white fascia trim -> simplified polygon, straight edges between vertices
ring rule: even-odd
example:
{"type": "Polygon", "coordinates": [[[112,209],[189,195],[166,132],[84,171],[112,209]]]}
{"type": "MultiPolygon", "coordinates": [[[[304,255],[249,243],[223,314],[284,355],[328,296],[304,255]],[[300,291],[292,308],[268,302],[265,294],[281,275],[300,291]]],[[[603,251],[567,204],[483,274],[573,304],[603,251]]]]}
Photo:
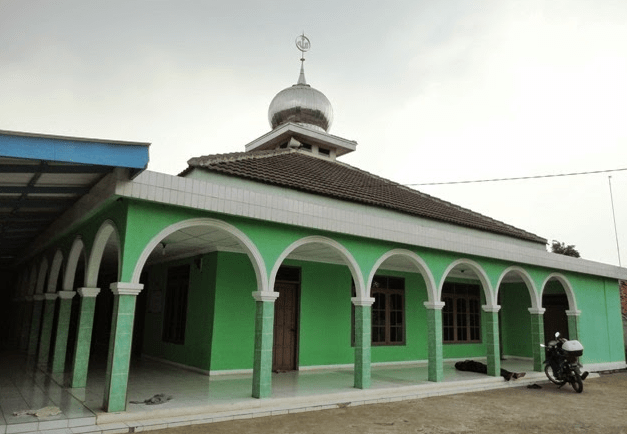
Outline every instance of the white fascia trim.
{"type": "Polygon", "coordinates": [[[234,370],[210,370],[209,373],[210,376],[214,376],[235,375],[252,375],[253,373],[253,369],[236,369],[234,370]]]}
{"type": "Polygon", "coordinates": [[[508,360],[517,360],[522,361],[533,362],[533,357],[522,356],[510,355],[504,354],[506,355],[503,355],[503,359],[508,360]]]}
{"type": "MultiPolygon", "coordinates": [[[[331,370],[346,369],[354,369],[354,364],[341,364],[317,365],[299,366],[297,370],[301,371],[331,370]]],[[[413,360],[409,361],[404,361],[382,362],[371,363],[371,367],[399,366],[406,365],[424,365],[428,364],[428,360],[413,360]]],[[[253,373],[253,369],[241,369],[237,370],[210,370],[210,376],[219,375],[249,375],[253,373]]],[[[163,361],[166,363],[170,363],[174,364],[173,362],[163,361]]],[[[464,358],[459,360],[465,360],[464,358]]]]}
{"type": "Polygon", "coordinates": [[[144,286],[143,284],[136,284],[125,282],[114,282],[110,284],[110,288],[113,294],[118,295],[132,295],[136,296],[140,293],[144,286]]]}
{"type": "Polygon", "coordinates": [[[542,315],[545,313],[546,309],[547,308],[528,308],[528,310],[531,314],[542,315]]]}
{"type": "Polygon", "coordinates": [[[77,291],[81,297],[96,297],[100,292],[100,288],[99,288],[82,287],[77,289],[77,291]]]}
{"type": "Polygon", "coordinates": [[[615,266],[547,252],[542,244],[408,215],[398,212],[340,200],[250,181],[219,174],[193,171],[185,178],[146,170],[132,180],[119,181],[115,189],[116,195],[272,222],[291,225],[404,244],[453,252],[460,255],[473,255],[517,263],[627,280],[627,269],[615,266]]]}
{"type": "MultiPolygon", "coordinates": [[[[299,371],[331,370],[342,369],[353,369],[355,364],[335,364],[333,365],[317,365],[299,366],[299,371]]],[[[428,360],[424,360],[397,361],[387,362],[377,362],[371,363],[371,367],[401,366],[404,365],[428,365],[428,360]]]]}
{"type": "MultiPolygon", "coordinates": [[[[210,374],[212,375],[214,374],[210,371],[195,367],[176,362],[171,361],[163,358],[142,353],[140,358],[143,358],[179,368],[189,371],[209,376],[210,374]]],[[[252,370],[249,371],[252,372],[252,370]]]]}
{"type": "Polygon", "coordinates": [[[357,143],[354,141],[344,139],[340,137],[331,135],[322,131],[318,131],[293,123],[287,123],[278,127],[246,145],[244,150],[249,151],[257,149],[271,149],[285,139],[292,136],[299,138],[305,137],[316,144],[320,144],[330,146],[336,148],[338,156],[355,150],[357,143]]]}
{"type": "Polygon", "coordinates": [[[359,297],[353,297],[352,296],[351,301],[355,306],[372,306],[376,298],[370,297],[363,298],[359,297]]]}
{"type": "Polygon", "coordinates": [[[72,299],[76,294],[76,292],[74,291],[58,291],[57,293],[60,299],[72,299]]]}
{"type": "Polygon", "coordinates": [[[604,371],[613,370],[618,370],[627,368],[627,363],[624,361],[618,361],[616,362],[592,363],[585,363],[582,369],[592,372],[604,371]]]}
{"type": "Polygon", "coordinates": [[[279,292],[272,292],[256,291],[252,293],[253,298],[257,301],[264,302],[274,302],[279,296],[279,292]]]}

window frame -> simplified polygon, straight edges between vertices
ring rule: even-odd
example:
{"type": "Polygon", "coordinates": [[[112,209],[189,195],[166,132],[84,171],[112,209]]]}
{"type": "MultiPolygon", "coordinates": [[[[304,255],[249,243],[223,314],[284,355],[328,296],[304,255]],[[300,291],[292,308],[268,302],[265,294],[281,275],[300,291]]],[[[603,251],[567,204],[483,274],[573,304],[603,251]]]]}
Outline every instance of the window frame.
{"type": "Polygon", "coordinates": [[[442,311],[442,340],[444,344],[474,344],[482,342],[482,324],[481,295],[481,286],[476,284],[452,282],[445,282],[442,291],[442,300],[445,304],[442,311]],[[464,322],[464,326],[459,324],[460,320],[464,322]],[[460,311],[460,306],[463,306],[463,311],[460,311]]]}
{"type": "MultiPolygon", "coordinates": [[[[371,297],[375,298],[379,295],[385,297],[384,322],[383,326],[384,334],[384,340],[375,342],[375,334],[374,330],[375,326],[375,306],[377,302],[375,301],[371,308],[371,346],[402,346],[406,345],[406,324],[405,277],[382,275],[375,275],[373,279],[373,284],[371,288],[371,297]],[[400,296],[400,325],[392,325],[391,320],[393,308],[392,297],[396,295],[400,296]],[[399,328],[403,339],[395,341],[391,340],[393,327],[399,328]],[[400,285],[396,288],[390,287],[390,281],[397,281],[400,285]]],[[[354,316],[354,306],[351,302],[351,344],[353,347],[355,343],[354,316]]],[[[353,282],[352,287],[352,296],[356,296],[355,288],[353,282]]]]}

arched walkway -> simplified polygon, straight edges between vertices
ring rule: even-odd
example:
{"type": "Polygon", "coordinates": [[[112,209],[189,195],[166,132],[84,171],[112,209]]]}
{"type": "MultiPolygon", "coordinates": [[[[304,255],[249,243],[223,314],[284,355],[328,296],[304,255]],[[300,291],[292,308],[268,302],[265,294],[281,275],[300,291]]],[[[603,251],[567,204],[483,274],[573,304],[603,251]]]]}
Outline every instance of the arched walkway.
{"type": "MultiPolygon", "coordinates": [[[[466,344],[467,351],[474,346],[479,351],[484,344],[487,358],[487,370],[489,375],[500,376],[500,355],[498,314],[500,307],[496,301],[496,294],[491,285],[487,274],[481,265],[472,260],[463,258],[454,261],[447,267],[443,274],[439,289],[439,295],[444,304],[442,315],[442,338],[444,343],[466,344]],[[485,305],[481,305],[481,294],[485,301],[485,305]],[[485,335],[481,336],[484,329],[485,335]]],[[[454,352],[455,347],[447,346],[448,357],[456,358],[461,355],[454,352]]]]}
{"type": "Polygon", "coordinates": [[[544,329],[545,339],[552,339],[556,332],[569,339],[578,339],[579,334],[578,327],[578,318],[581,312],[577,308],[576,300],[573,288],[569,280],[563,275],[559,273],[552,273],[543,280],[541,293],[542,301],[542,307],[546,310],[544,314],[544,329]]]}
{"type": "Polygon", "coordinates": [[[415,253],[406,249],[393,249],[383,254],[375,263],[368,277],[367,286],[371,292],[371,296],[375,299],[372,316],[378,336],[373,336],[373,342],[386,342],[387,345],[402,344],[406,346],[411,342],[417,341],[424,342],[424,347],[413,349],[414,357],[421,359],[428,358],[428,379],[432,381],[441,381],[443,376],[443,362],[441,340],[439,347],[432,337],[441,336],[441,309],[443,304],[439,301],[437,287],[433,275],[426,262],[415,253]],[[418,273],[421,277],[418,282],[420,286],[416,287],[416,282],[411,288],[405,284],[406,279],[402,279],[397,283],[402,285],[402,291],[398,288],[391,288],[389,277],[381,276],[375,280],[376,274],[385,269],[392,270],[401,270],[411,273],[418,273]],[[426,315],[422,318],[422,324],[414,324],[410,328],[409,323],[418,319],[418,313],[423,311],[426,307],[426,315]],[[412,304],[408,301],[420,296],[415,292],[421,292],[426,295],[426,301],[422,298],[418,298],[421,302],[412,304]],[[379,286],[383,284],[386,288],[374,288],[375,283],[379,286]]]}
{"type": "MultiPolygon", "coordinates": [[[[328,273],[335,273],[344,266],[348,268],[354,287],[355,294],[352,300],[354,307],[353,315],[355,374],[355,387],[363,388],[368,386],[370,381],[369,356],[370,344],[362,342],[365,328],[369,329],[369,316],[367,325],[363,323],[364,311],[369,311],[372,301],[364,285],[364,280],[359,265],[351,253],[340,243],[330,238],[319,236],[309,236],[294,241],[283,250],[276,260],[270,273],[269,288],[273,288],[277,298],[265,301],[264,309],[271,310],[276,319],[272,328],[273,341],[269,343],[259,342],[258,346],[272,348],[272,369],[293,370],[298,368],[299,356],[302,356],[306,364],[325,364],[324,355],[309,353],[299,354],[299,338],[304,334],[311,342],[302,348],[313,348],[314,342],[321,346],[326,335],[325,353],[334,353],[333,357],[344,357],[347,349],[345,340],[335,338],[339,330],[328,329],[333,324],[316,317],[315,312],[325,310],[329,315],[348,318],[344,303],[351,296],[349,282],[342,279],[330,279],[328,273]],[[318,270],[316,279],[308,279],[302,292],[302,282],[277,282],[277,275],[283,270],[287,270],[283,263],[288,259],[304,261],[303,270],[318,270]],[[300,303],[301,293],[307,300],[300,303]],[[327,272],[321,272],[319,267],[326,267],[327,272]],[[313,265],[324,263],[328,265],[313,265]],[[367,366],[363,363],[367,359],[367,366]],[[341,282],[345,283],[344,289],[341,282]]],[[[267,389],[260,391],[260,396],[266,396],[271,392],[271,377],[267,366],[264,371],[260,372],[261,380],[270,385],[267,389]]]]}
{"type": "Polygon", "coordinates": [[[117,250],[118,258],[117,262],[118,266],[117,277],[118,282],[121,270],[121,248],[119,232],[114,222],[110,220],[106,220],[99,228],[95,236],[90,252],[85,278],[86,286],[92,288],[97,287],[98,276],[105,248],[110,245],[117,250]]]}
{"type": "Polygon", "coordinates": [[[539,309],[541,305],[540,296],[533,280],[529,274],[524,268],[517,266],[510,266],[501,273],[497,285],[497,300],[501,308],[499,312],[499,326],[501,357],[532,357],[534,362],[534,370],[542,370],[543,353],[539,344],[544,343],[542,324],[543,317],[539,309]]]}
{"type": "Polygon", "coordinates": [[[249,258],[254,269],[257,282],[257,291],[264,294],[272,291],[268,289],[266,270],[264,260],[255,244],[244,233],[234,226],[230,224],[220,220],[204,218],[186,220],[173,224],[163,229],[150,240],[140,254],[133,271],[130,283],[138,284],[142,270],[149,256],[159,243],[169,235],[180,230],[197,226],[209,227],[225,232],[234,238],[243,249],[246,254],[249,258]]]}

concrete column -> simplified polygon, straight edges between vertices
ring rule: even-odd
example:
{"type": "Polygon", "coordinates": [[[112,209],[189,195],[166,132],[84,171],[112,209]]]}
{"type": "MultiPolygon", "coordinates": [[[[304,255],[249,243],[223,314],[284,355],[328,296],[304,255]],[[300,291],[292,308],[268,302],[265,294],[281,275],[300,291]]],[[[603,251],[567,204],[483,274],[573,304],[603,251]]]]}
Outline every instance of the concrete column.
{"type": "Polygon", "coordinates": [[[252,395],[255,398],[263,398],[271,396],[272,392],[272,369],[274,322],[274,302],[279,297],[279,292],[264,292],[258,291],[253,293],[256,303],[255,332],[252,395]]]}
{"type": "Polygon", "coordinates": [[[374,302],[374,298],[369,298],[361,299],[356,297],[352,299],[355,311],[354,320],[355,341],[354,388],[365,389],[370,388],[371,382],[371,331],[372,305],[374,302]]]}
{"type": "Polygon", "coordinates": [[[534,368],[533,366],[534,371],[543,372],[544,368],[543,362],[545,358],[545,351],[540,345],[545,343],[544,330],[543,315],[546,309],[544,308],[529,308],[531,320],[532,349],[534,368]]]}
{"type": "Polygon", "coordinates": [[[45,297],[41,294],[33,296],[32,308],[31,313],[30,329],[29,333],[27,354],[30,356],[36,356],[39,342],[43,306],[45,297]]]}
{"type": "Polygon", "coordinates": [[[578,340],[579,338],[578,328],[579,320],[579,316],[582,312],[578,310],[567,310],[566,312],[568,320],[568,324],[569,340],[578,340]]]}
{"type": "Polygon", "coordinates": [[[72,371],[71,388],[85,388],[86,384],[90,354],[91,342],[96,300],[96,296],[100,293],[100,288],[79,288],[77,291],[81,297],[80,304],[74,355],[72,371]]]}
{"type": "Polygon", "coordinates": [[[106,412],[114,412],[125,411],[131,351],[136,300],[137,296],[143,288],[143,284],[136,284],[121,282],[115,282],[110,285],[114,298],[112,318],[105,383],[105,393],[103,405],[106,412]]]}
{"type": "Polygon", "coordinates": [[[54,319],[57,294],[55,293],[46,293],[45,296],[41,326],[40,339],[38,354],[38,365],[47,366],[49,358],[50,348],[50,344],[54,319]]]}
{"type": "Polygon", "coordinates": [[[442,309],[446,303],[439,301],[435,302],[425,302],[424,304],[427,309],[428,346],[428,380],[435,382],[443,381],[443,352],[442,319],[442,309]]]}
{"type": "Polygon", "coordinates": [[[485,326],[486,334],[485,338],[487,350],[487,374],[493,376],[500,376],[500,351],[499,328],[498,313],[500,309],[499,305],[492,306],[484,305],[482,307],[485,313],[484,316],[486,322],[485,326]]]}
{"type": "Polygon", "coordinates": [[[59,299],[59,306],[57,326],[55,337],[55,343],[53,351],[52,366],[52,373],[64,373],[67,350],[67,345],[70,321],[71,315],[72,299],[75,295],[75,291],[59,291],[58,293],[59,299]]]}

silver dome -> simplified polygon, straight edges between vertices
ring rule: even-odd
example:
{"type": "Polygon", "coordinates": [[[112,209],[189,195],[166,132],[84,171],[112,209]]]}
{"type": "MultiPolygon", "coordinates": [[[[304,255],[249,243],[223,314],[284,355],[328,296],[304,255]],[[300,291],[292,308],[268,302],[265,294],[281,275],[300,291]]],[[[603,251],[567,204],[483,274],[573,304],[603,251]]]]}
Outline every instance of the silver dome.
{"type": "Polygon", "coordinates": [[[273,130],[278,126],[288,122],[292,122],[306,125],[322,131],[328,131],[332,123],[333,117],[333,110],[330,102],[324,94],[306,84],[302,64],[298,83],[281,91],[273,98],[268,111],[268,119],[273,130]]]}

